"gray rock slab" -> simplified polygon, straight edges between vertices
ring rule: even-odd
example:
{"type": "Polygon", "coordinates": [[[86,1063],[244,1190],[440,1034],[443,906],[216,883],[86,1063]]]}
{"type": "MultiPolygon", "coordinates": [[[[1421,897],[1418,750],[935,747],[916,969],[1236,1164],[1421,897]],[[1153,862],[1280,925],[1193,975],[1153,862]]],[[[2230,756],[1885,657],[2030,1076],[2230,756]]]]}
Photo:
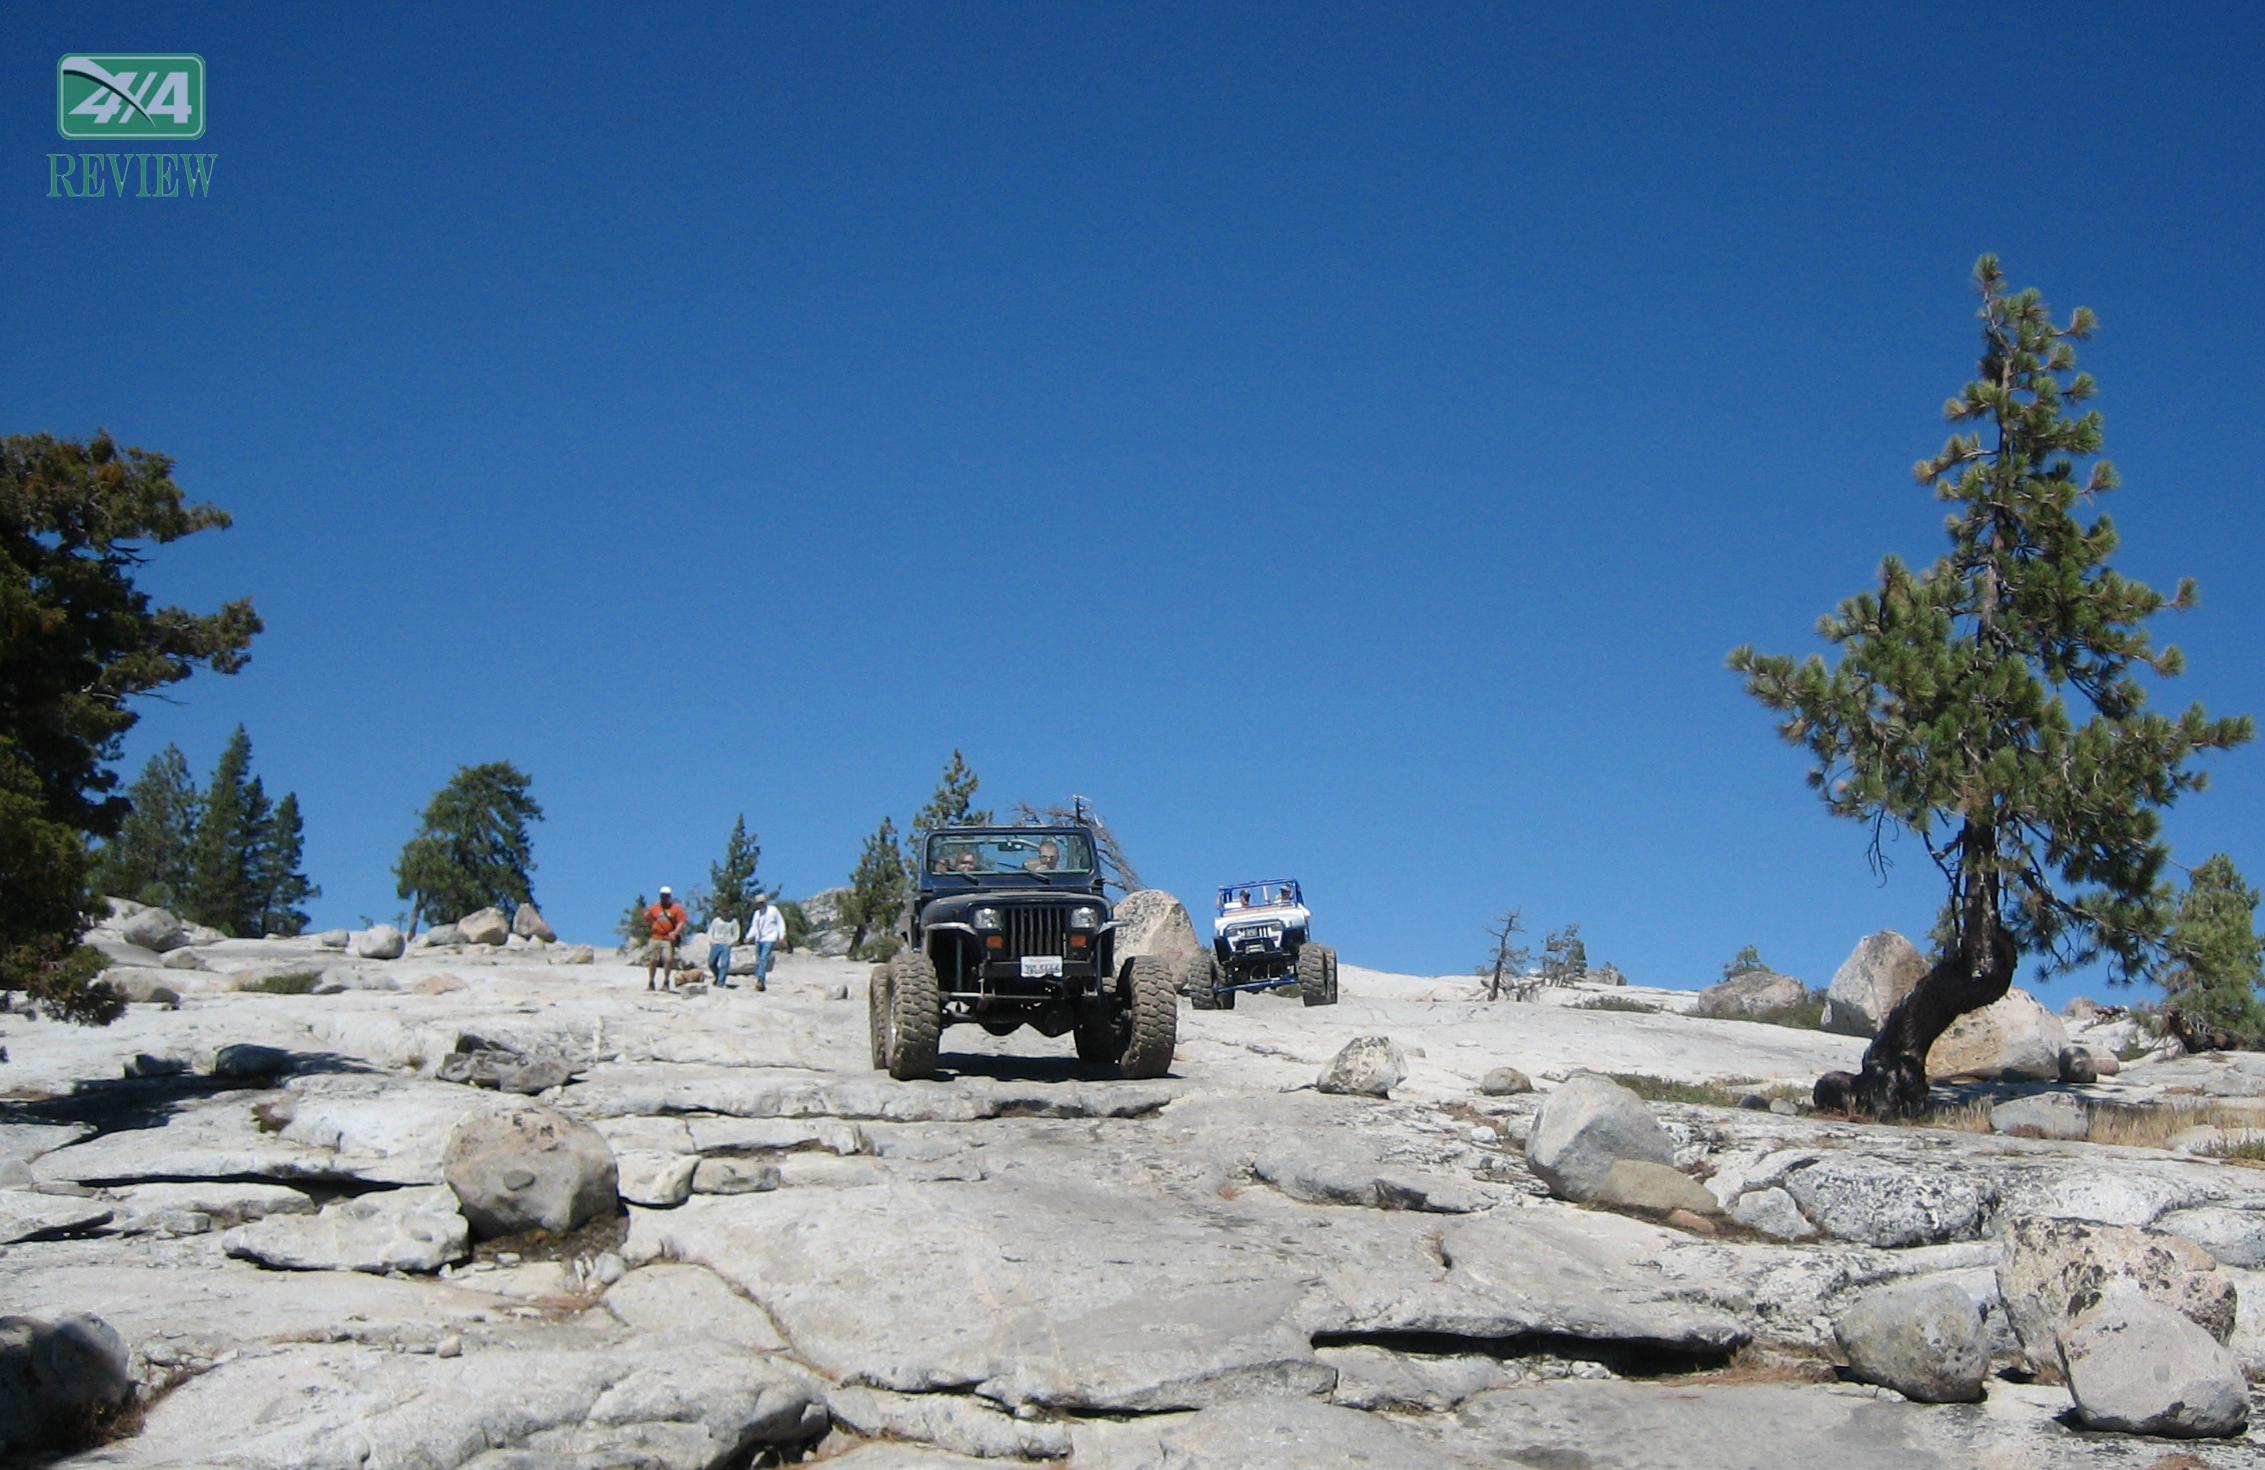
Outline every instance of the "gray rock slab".
{"type": "Polygon", "coordinates": [[[91,1124],[54,1124],[0,1123],[0,1161],[13,1160],[27,1163],[45,1153],[77,1143],[95,1132],[91,1124]]]}
{"type": "Polygon", "coordinates": [[[772,1352],[788,1346],[762,1308],[726,1285],[721,1278],[701,1266],[657,1262],[629,1272],[608,1288],[602,1303],[607,1312],[631,1328],[647,1332],[677,1331],[696,1324],[699,1331],[751,1352],[772,1352]]]}
{"type": "Polygon", "coordinates": [[[1584,1072],[1569,1079],[1544,1099],[1526,1144],[1527,1162],[1553,1191],[1568,1199],[1587,1200],[1601,1188],[1614,1162],[1627,1158],[1672,1166],[1675,1161],[1675,1148],[1647,1105],[1632,1092],[1605,1077],[1584,1072]]]}
{"type": "Polygon", "coordinates": [[[1493,1356],[1477,1354],[1420,1354],[1395,1351],[1364,1344],[1318,1349],[1318,1356],[1339,1374],[1330,1401],[1341,1406],[1366,1410],[1445,1411],[1478,1393],[1515,1384],[1523,1377],[1516,1368],[1493,1356]]]}
{"type": "Polygon", "coordinates": [[[1982,1174],[1943,1163],[1924,1166],[1853,1154],[1832,1154],[1790,1172],[1784,1185],[1808,1220],[1833,1237],[1884,1247],[1920,1245],[1974,1238],[1983,1232],[1995,1193],[1994,1183],[1982,1174]]]}
{"type": "Polygon", "coordinates": [[[864,1140],[857,1125],[828,1118],[810,1119],[755,1119],[714,1117],[688,1119],[689,1132],[694,1152],[707,1153],[781,1151],[816,1148],[839,1155],[859,1154],[864,1140]]]}
{"type": "Polygon", "coordinates": [[[2064,1140],[2086,1138],[2089,1131],[2089,1112],[2078,1098],[2069,1093],[2045,1093],[2010,1100],[1990,1109],[1991,1124],[1995,1132],[2064,1140]]]}
{"type": "Polygon", "coordinates": [[[2157,1228],[2193,1241],[2209,1251],[2223,1265],[2250,1268],[2265,1266],[2265,1210],[2210,1205],[2172,1211],[2153,1221],[2157,1228]]]}
{"type": "Polygon", "coordinates": [[[1078,1470],[1324,1470],[1411,1470],[1442,1465],[1440,1453],[1426,1438],[1383,1416],[1299,1398],[1264,1398],[1191,1413],[1116,1424],[1098,1421],[1079,1422],[1073,1429],[1078,1470]]]}
{"type": "Polygon", "coordinates": [[[89,1230],[111,1221],[116,1208],[108,1201],[12,1190],[0,1190],[0,1245],[45,1235],[89,1230]]]}
{"type": "Polygon", "coordinates": [[[436,1186],[386,1191],[331,1202],[314,1215],[275,1215],[228,1230],[221,1240],[227,1254],[274,1268],[305,1271],[430,1272],[469,1255],[469,1230],[451,1189],[436,1186]]]}
{"type": "Polygon", "coordinates": [[[1072,1447],[1071,1429],[1066,1423],[1019,1419],[989,1401],[962,1394],[909,1394],[853,1386],[832,1388],[826,1395],[835,1420],[866,1437],[920,1441],[954,1453],[985,1459],[1048,1460],[1068,1457],[1072,1447]]]}
{"type": "Polygon", "coordinates": [[[833,1080],[820,1076],[744,1068],[613,1066],[596,1068],[566,1091],[561,1105],[590,1118],[631,1114],[706,1113],[741,1118],[831,1118],[909,1122],[967,1122],[1009,1114],[1043,1117],[1111,1118],[1151,1114],[1189,1089],[1174,1082],[1038,1082],[1022,1084],[980,1077],[938,1082],[897,1083],[884,1079],[833,1080]]]}
{"type": "Polygon", "coordinates": [[[1466,1178],[1392,1168],[1369,1154],[1356,1139],[1341,1134],[1323,1138],[1289,1138],[1270,1143],[1255,1157],[1254,1173],[1292,1198],[1311,1203],[1462,1214],[1488,1208],[1494,1201],[1466,1178]]]}
{"type": "Polygon", "coordinates": [[[278,1214],[309,1215],[316,1211],[315,1201],[302,1191],[289,1186],[232,1180],[145,1184],[123,1187],[114,1192],[121,1198],[120,1217],[122,1228],[131,1228],[136,1218],[174,1211],[189,1211],[206,1215],[213,1225],[224,1228],[278,1214]]]}

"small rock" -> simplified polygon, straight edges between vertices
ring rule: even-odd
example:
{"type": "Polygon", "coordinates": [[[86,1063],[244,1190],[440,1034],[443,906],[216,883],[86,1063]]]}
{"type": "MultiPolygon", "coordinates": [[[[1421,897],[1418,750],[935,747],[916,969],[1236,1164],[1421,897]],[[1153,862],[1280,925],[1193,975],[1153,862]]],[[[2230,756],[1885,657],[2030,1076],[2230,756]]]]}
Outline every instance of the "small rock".
{"type": "Polygon", "coordinates": [[[128,943],[161,953],[186,945],[190,941],[181,920],[163,909],[146,908],[132,915],[119,926],[120,936],[128,943]]]}
{"type": "Polygon", "coordinates": [[[627,1273],[627,1264],[621,1256],[612,1252],[604,1252],[597,1256],[593,1264],[593,1275],[601,1284],[610,1286],[620,1281],[627,1273]]]}
{"type": "Polygon", "coordinates": [[[670,1153],[643,1149],[623,1149],[616,1152],[620,1197],[630,1203],[648,1207],[665,1208],[681,1204],[693,1191],[693,1176],[700,1159],[695,1155],[670,1153]]]}
{"type": "Polygon", "coordinates": [[[1768,1111],[1776,1116],[1791,1117],[1800,1116],[1800,1106],[1791,1099],[1775,1098],[1768,1101],[1768,1111]]]}
{"type": "Polygon", "coordinates": [[[442,923],[434,926],[420,937],[424,945],[431,947],[461,946],[466,941],[458,924],[452,923],[442,923]]]}
{"type": "Polygon", "coordinates": [[[131,1358],[122,1337],[100,1318],[76,1313],[53,1321],[16,1316],[0,1317],[0,1446],[30,1447],[82,1430],[89,1411],[125,1405],[132,1393],[131,1358]]]}
{"type": "Polygon", "coordinates": [[[1740,1109],[1759,1111],[1770,1111],[1773,1100],[1760,1093],[1746,1093],[1739,1096],[1737,1105],[1740,1109]]]}
{"type": "Polygon", "coordinates": [[[1478,1091],[1487,1096],[1504,1096],[1528,1093],[1533,1090],[1532,1082],[1525,1074],[1515,1068],[1499,1067],[1489,1070],[1480,1081],[1478,1091]]]}
{"type": "Polygon", "coordinates": [[[1818,1235],[1817,1227],[1803,1216],[1792,1196],[1782,1188],[1772,1187],[1742,1194],[1730,1208],[1731,1218],[1741,1224],[1780,1239],[1807,1239],[1818,1235]]]}
{"type": "Polygon", "coordinates": [[[1808,990],[1799,979],[1763,970],[1755,970],[1738,975],[1702,990],[1687,1015],[1698,1018],[1750,1020],[1779,1013],[1801,1004],[1808,998],[1808,990]]]}
{"type": "Polygon", "coordinates": [[[727,1195],[771,1191],[780,1187],[781,1175],[777,1164],[742,1158],[711,1158],[699,1160],[692,1177],[692,1192],[709,1195],[727,1195]]]}
{"type": "Polygon", "coordinates": [[[203,959],[193,948],[179,948],[165,954],[162,961],[162,968],[177,971],[204,971],[208,969],[203,959]]]}
{"type": "Polygon", "coordinates": [[[588,965],[594,963],[594,950],[591,945],[554,945],[549,948],[546,957],[550,965],[588,965]]]}
{"type": "Polygon", "coordinates": [[[529,1107],[464,1120],[452,1134],[443,1156],[444,1176],[459,1198],[475,1235],[482,1240],[538,1227],[559,1234],[617,1208],[618,1169],[610,1147],[595,1129],[547,1108],[529,1107]]]}
{"type": "Polygon", "coordinates": [[[237,1080],[259,1080],[271,1078],[290,1069],[296,1061],[293,1053],[276,1047],[253,1044],[235,1044],[218,1048],[210,1074],[215,1078],[237,1080]]]}
{"type": "Polygon", "coordinates": [[[168,1056],[162,1057],[146,1053],[139,1053],[123,1065],[123,1076],[130,1078],[150,1078],[182,1075],[190,1070],[188,1061],[180,1058],[168,1056]]]}
{"type": "Polygon", "coordinates": [[[435,1356],[442,1358],[455,1358],[461,1356],[463,1349],[463,1342],[460,1334],[450,1333],[439,1338],[434,1346],[435,1356]]]}
{"type": "Polygon", "coordinates": [[[404,951],[405,942],[399,929],[389,924],[379,924],[357,934],[354,939],[353,952],[360,957],[384,960],[398,959],[404,951]]]}
{"type": "Polygon", "coordinates": [[[2245,1430],[2248,1413],[2248,1388],[2239,1362],[2213,1335],[2176,1310],[2128,1286],[2117,1290],[2066,1325],[2057,1336],[2058,1353],[2079,1418],[2090,1428],[2181,1438],[2233,1436],[2245,1430]]]}
{"type": "Polygon", "coordinates": [[[1884,1386],[1915,1400],[1930,1403],[1972,1402],[1982,1400],[1989,1361],[1988,1340],[1981,1314],[1966,1291],[1950,1281],[1910,1279],[1868,1291],[1832,1324],[1835,1336],[1857,1380],[1884,1386]]]}
{"type": "Polygon", "coordinates": [[[1893,930],[1883,930],[1863,938],[1836,972],[1827,992],[1827,1003],[1821,1024],[1824,1031],[1867,1037],[1875,1035],[1886,1014],[1924,978],[1930,966],[1911,941],[1893,930]]]}
{"type": "Polygon", "coordinates": [[[1385,1097],[1406,1075],[1406,1057],[1401,1048],[1387,1036],[1364,1036],[1347,1043],[1324,1068],[1317,1082],[1317,1089],[1323,1093],[1385,1097]]]}
{"type": "Polygon", "coordinates": [[[554,942],[558,936],[532,903],[521,903],[515,910],[510,926],[512,934],[522,938],[536,940],[546,943],[554,942]]]}
{"type": "Polygon", "coordinates": [[[2099,1071],[2092,1053],[2085,1047],[2073,1044],[2063,1048],[2059,1057],[2059,1078],[2062,1082],[2072,1084],[2089,1084],[2098,1081],[2099,1071]]]}
{"type": "Polygon", "coordinates": [[[458,976],[445,972],[435,972],[419,979],[407,988],[410,993],[424,995],[437,995],[461,991],[467,988],[467,983],[458,976]]]}
{"type": "Polygon", "coordinates": [[[180,1002],[180,993],[172,987],[163,983],[151,971],[135,968],[113,968],[104,972],[103,978],[131,1003],[161,1004],[177,1008],[180,1002]]]}
{"type": "Polygon", "coordinates": [[[1995,1132],[2060,1140],[2081,1140],[2088,1137],[2090,1128],[2088,1111],[2079,1099],[2064,1093],[2046,1093],[2015,1099],[1993,1107],[1989,1116],[1995,1132]]]}
{"type": "Polygon", "coordinates": [[[1673,1167],[1674,1146],[1645,1103],[1632,1092],[1600,1074],[1586,1073],[1571,1077],[1542,1101],[1525,1147],[1530,1165],[1549,1187],[1563,1198],[1584,1202],[1598,1194],[1616,1161],[1633,1159],[1673,1167]]]}
{"type": "Polygon", "coordinates": [[[827,986],[826,995],[829,1000],[840,1001],[849,999],[849,987],[841,982],[827,986]]]}
{"type": "Polygon", "coordinates": [[[317,943],[321,948],[344,951],[351,942],[352,937],[351,932],[342,928],[322,932],[317,938],[317,943]]]}
{"type": "Polygon", "coordinates": [[[1591,1202],[1663,1213],[1680,1210],[1703,1216],[1723,1214],[1722,1206],[1702,1184],[1667,1164],[1637,1159],[1615,1159],[1605,1177],[1590,1198],[1591,1202]]]}
{"type": "Polygon", "coordinates": [[[511,933],[509,923],[498,909],[489,906],[456,920],[456,926],[464,943],[499,947],[505,944],[511,933]]]}
{"type": "Polygon", "coordinates": [[[1711,1235],[1717,1233],[1715,1224],[1707,1218],[1688,1209],[1679,1208],[1669,1212],[1665,1218],[1664,1224],[1696,1234],[1711,1235]]]}

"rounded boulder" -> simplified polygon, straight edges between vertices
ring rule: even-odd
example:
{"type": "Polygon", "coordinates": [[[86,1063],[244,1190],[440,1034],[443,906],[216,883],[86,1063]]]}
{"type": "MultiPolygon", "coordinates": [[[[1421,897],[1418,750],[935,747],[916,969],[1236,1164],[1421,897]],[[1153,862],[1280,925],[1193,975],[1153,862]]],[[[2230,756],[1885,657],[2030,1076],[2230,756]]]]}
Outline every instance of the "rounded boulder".
{"type": "Polygon", "coordinates": [[[605,1138],[591,1127],[548,1108],[526,1107],[465,1119],[452,1134],[443,1156],[443,1177],[456,1194],[475,1238],[487,1239],[534,1229],[560,1234],[616,1209],[619,1180],[617,1161],[605,1138]]]}
{"type": "Polygon", "coordinates": [[[1597,1198],[1606,1188],[1614,1164],[1625,1158],[1673,1167],[1674,1145],[1641,1098],[1607,1077],[1586,1072],[1570,1078],[1547,1096],[1538,1110],[1526,1146],[1529,1165],[1559,1197],[1580,1201],[1597,1198]]]}

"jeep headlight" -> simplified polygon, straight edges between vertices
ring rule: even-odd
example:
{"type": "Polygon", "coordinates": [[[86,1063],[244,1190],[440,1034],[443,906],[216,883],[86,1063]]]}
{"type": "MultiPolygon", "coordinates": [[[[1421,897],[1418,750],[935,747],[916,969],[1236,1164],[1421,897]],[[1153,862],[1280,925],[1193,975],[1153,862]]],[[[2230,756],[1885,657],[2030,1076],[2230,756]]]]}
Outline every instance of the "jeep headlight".
{"type": "Polygon", "coordinates": [[[1098,909],[1090,906],[1081,906],[1072,911],[1069,918],[1070,926],[1075,929],[1091,930],[1097,928],[1101,921],[1098,909]]]}
{"type": "Polygon", "coordinates": [[[1000,911],[995,908],[986,907],[975,910],[971,917],[972,926],[978,930],[999,930],[1002,926],[1000,911]]]}

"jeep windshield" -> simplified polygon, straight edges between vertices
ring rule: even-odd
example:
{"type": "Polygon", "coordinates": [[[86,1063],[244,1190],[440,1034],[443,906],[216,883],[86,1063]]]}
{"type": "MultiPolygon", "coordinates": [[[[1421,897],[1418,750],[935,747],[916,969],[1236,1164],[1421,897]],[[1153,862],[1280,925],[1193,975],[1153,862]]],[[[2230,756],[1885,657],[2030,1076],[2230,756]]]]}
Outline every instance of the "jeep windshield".
{"type": "Polygon", "coordinates": [[[926,871],[933,876],[956,876],[973,880],[1002,875],[1049,878],[1058,875],[1082,879],[1090,876],[1095,866],[1090,838],[1083,833],[988,833],[959,835],[943,832],[929,838],[926,871]]]}

